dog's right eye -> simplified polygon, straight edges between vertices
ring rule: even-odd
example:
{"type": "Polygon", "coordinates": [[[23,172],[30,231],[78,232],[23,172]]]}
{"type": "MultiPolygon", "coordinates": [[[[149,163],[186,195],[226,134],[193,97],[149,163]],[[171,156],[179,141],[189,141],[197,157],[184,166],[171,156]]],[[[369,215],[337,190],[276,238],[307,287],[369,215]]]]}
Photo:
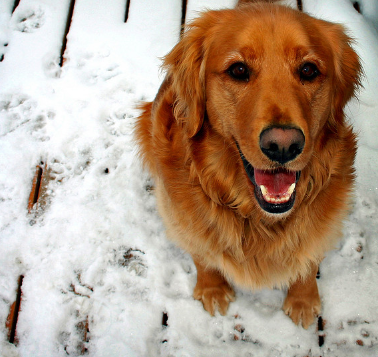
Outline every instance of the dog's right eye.
{"type": "Polygon", "coordinates": [[[309,63],[305,63],[300,69],[300,77],[301,81],[311,81],[318,77],[320,73],[316,65],[312,63],[308,62],[309,63]]]}
{"type": "Polygon", "coordinates": [[[244,81],[248,81],[250,75],[248,67],[243,63],[242,62],[238,62],[233,64],[228,68],[227,72],[231,77],[237,80],[244,81]]]}

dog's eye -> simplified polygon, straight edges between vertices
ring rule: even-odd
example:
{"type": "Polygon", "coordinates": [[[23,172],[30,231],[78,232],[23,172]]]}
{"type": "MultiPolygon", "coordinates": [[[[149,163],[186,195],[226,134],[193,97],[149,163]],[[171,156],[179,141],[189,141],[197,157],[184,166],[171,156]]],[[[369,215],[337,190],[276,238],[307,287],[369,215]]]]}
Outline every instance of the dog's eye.
{"type": "Polygon", "coordinates": [[[317,77],[320,73],[316,65],[312,63],[305,63],[300,69],[300,77],[301,81],[311,81],[317,77]]]}
{"type": "Polygon", "coordinates": [[[244,63],[238,62],[233,64],[228,68],[227,72],[232,78],[243,81],[248,81],[249,79],[249,70],[247,66],[244,63]]]}

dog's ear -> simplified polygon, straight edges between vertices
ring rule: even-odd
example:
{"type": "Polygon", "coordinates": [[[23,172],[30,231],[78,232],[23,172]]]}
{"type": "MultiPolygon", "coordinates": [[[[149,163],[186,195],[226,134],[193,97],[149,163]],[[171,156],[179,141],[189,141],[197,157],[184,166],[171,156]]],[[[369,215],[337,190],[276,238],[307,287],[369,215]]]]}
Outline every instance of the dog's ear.
{"type": "Polygon", "coordinates": [[[346,104],[355,94],[358,88],[361,84],[360,80],[362,73],[362,69],[359,58],[357,54],[352,47],[353,40],[345,34],[345,29],[342,25],[336,24],[329,24],[330,28],[327,32],[333,54],[335,72],[334,73],[334,81],[335,79],[333,98],[334,117],[336,120],[343,117],[343,109],[346,104]]]}
{"type": "Polygon", "coordinates": [[[210,11],[203,14],[189,25],[182,38],[169,54],[165,56],[163,66],[166,70],[173,90],[175,100],[174,107],[174,112],[175,118],[185,126],[189,137],[192,137],[201,129],[205,114],[205,72],[208,50],[213,37],[212,30],[221,17],[221,11],[210,11]]]}

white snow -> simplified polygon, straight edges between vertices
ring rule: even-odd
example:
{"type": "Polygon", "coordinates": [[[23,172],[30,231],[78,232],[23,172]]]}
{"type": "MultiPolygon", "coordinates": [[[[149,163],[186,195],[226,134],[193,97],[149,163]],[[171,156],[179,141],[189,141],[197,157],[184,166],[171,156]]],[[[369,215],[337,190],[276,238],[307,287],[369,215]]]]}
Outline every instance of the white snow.
{"type": "MultiPolygon", "coordinates": [[[[13,0],[2,0],[0,7],[0,55],[5,54],[0,69],[0,356],[56,356],[79,355],[85,347],[89,356],[272,356],[378,356],[378,101],[376,96],[378,91],[378,0],[360,0],[362,15],[356,12],[349,0],[305,0],[303,10],[317,17],[345,24],[363,61],[365,75],[358,99],[350,102],[346,112],[359,133],[360,145],[356,161],[357,181],[354,208],[345,224],[344,237],[337,249],[329,253],[321,265],[321,277],[318,281],[323,307],[325,343],[319,348],[316,325],[307,330],[293,324],[281,310],[285,292],[277,290],[256,292],[237,290],[237,301],[231,304],[227,316],[210,317],[191,296],[196,280],[195,267],[190,257],[167,240],[162,223],[156,211],[156,200],[148,188],[153,184],[137,159],[132,130],[138,111],[135,106],[142,100],[153,100],[164,74],[159,71],[160,60],[180,38],[181,1],[171,0],[131,1],[129,22],[123,23],[126,0],[77,0],[63,67],[57,65],[70,1],[22,0],[12,16],[13,0]],[[27,202],[36,165],[42,160],[48,164],[52,179],[48,186],[49,203],[43,212],[27,214],[27,202]],[[20,274],[25,276],[22,287],[23,297],[17,326],[18,346],[8,343],[5,323],[10,307],[16,296],[17,280],[20,274]],[[89,323],[88,342],[83,342],[81,324],[89,323]],[[168,327],[162,327],[162,313],[168,314],[168,327]]],[[[233,6],[233,0],[189,1],[187,19],[206,8],[221,8],[233,6]]]]}

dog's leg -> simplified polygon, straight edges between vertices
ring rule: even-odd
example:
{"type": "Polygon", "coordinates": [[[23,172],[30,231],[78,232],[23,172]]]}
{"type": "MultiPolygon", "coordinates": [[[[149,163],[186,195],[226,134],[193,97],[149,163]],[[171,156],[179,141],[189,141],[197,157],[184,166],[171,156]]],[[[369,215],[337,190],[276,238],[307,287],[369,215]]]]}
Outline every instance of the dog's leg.
{"type": "Polygon", "coordinates": [[[306,329],[314,322],[314,317],[320,313],[321,305],[316,279],[316,275],[319,267],[313,264],[311,271],[305,280],[300,278],[292,284],[289,288],[283,307],[284,312],[291,317],[294,323],[298,324],[301,322],[303,327],[306,329]]]}
{"type": "Polygon", "coordinates": [[[229,303],[230,302],[235,300],[235,294],[232,288],[221,274],[215,270],[205,268],[197,259],[193,259],[197,269],[197,283],[194,289],[193,297],[198,300],[202,301],[205,310],[207,310],[213,317],[217,309],[222,315],[225,315],[227,311],[229,303]]]}

